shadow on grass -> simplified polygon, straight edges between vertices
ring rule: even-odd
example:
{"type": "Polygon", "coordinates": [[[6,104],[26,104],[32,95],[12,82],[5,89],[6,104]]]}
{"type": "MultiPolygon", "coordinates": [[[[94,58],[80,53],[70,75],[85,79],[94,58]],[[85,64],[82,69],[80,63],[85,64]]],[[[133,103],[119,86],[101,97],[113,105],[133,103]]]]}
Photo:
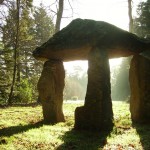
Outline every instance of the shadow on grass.
{"type": "Polygon", "coordinates": [[[142,144],[144,150],[150,150],[150,123],[148,124],[143,124],[133,123],[133,127],[135,127],[137,132],[139,135],[141,144],[142,144]]]}
{"type": "Polygon", "coordinates": [[[43,122],[41,121],[34,124],[22,125],[15,126],[9,127],[8,127],[1,129],[0,130],[0,135],[1,137],[4,136],[8,137],[13,135],[16,134],[24,132],[30,130],[28,129],[38,128],[42,126],[43,124],[43,122]]]}
{"type": "Polygon", "coordinates": [[[110,129],[110,131],[100,132],[84,131],[80,131],[72,130],[67,132],[61,137],[60,138],[65,142],[54,150],[98,150],[98,148],[103,148],[107,143],[107,135],[108,137],[111,131],[110,129]]]}

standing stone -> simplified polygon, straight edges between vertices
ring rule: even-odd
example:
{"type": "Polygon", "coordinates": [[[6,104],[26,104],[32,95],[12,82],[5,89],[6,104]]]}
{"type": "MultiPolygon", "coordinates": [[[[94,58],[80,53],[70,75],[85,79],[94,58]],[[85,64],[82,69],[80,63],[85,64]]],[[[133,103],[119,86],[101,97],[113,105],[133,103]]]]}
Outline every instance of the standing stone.
{"type": "Polygon", "coordinates": [[[112,106],[111,97],[110,78],[110,74],[109,63],[108,58],[106,50],[101,50],[97,48],[94,48],[89,55],[88,64],[89,62],[88,77],[88,81],[86,97],[84,106],[80,107],[77,107],[75,111],[75,129],[96,130],[101,130],[106,129],[106,130],[114,124],[112,123],[113,117],[112,106]]]}
{"type": "Polygon", "coordinates": [[[130,80],[131,94],[130,101],[130,105],[131,117],[133,121],[138,122],[150,122],[150,60],[147,59],[141,56],[137,55],[133,57],[131,62],[129,78],[130,80]]]}
{"type": "Polygon", "coordinates": [[[46,123],[56,123],[65,121],[62,109],[63,101],[63,95],[64,83],[65,73],[64,69],[63,62],[56,60],[50,60],[46,62],[45,62],[41,76],[39,80],[38,85],[39,98],[42,104],[43,114],[45,124],[46,123]]]}

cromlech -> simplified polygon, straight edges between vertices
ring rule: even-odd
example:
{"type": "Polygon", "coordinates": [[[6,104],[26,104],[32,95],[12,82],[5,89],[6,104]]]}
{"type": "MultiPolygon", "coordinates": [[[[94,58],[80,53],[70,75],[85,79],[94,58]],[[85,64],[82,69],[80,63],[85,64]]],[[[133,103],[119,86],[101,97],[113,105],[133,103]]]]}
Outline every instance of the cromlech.
{"type": "Polygon", "coordinates": [[[108,61],[110,58],[127,57],[133,55],[134,56],[131,62],[130,73],[130,82],[131,90],[130,107],[132,119],[133,121],[140,122],[150,121],[149,108],[150,110],[150,85],[147,84],[150,83],[150,62],[147,58],[143,57],[150,53],[150,40],[142,39],[135,35],[103,21],[97,21],[85,19],[75,19],[67,26],[55,34],[45,43],[33,51],[33,56],[37,59],[45,62],[41,76],[38,83],[39,97],[42,103],[44,120],[47,123],[55,123],[65,121],[62,108],[63,100],[63,93],[65,73],[63,66],[63,62],[77,60],[88,60],[88,82],[84,105],[81,107],[77,107],[75,111],[75,123],[74,128],[78,130],[84,129],[85,130],[101,130],[108,129],[113,126],[113,116],[111,96],[110,79],[110,70],[108,61]]]}

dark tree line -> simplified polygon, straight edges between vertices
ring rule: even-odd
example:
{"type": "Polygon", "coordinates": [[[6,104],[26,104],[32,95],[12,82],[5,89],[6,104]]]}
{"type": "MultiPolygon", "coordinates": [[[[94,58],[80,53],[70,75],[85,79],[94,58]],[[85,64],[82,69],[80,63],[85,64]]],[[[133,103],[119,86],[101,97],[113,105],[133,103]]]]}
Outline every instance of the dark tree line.
{"type": "MultiPolygon", "coordinates": [[[[46,9],[42,4],[38,7],[33,6],[33,0],[2,0],[0,3],[0,103],[7,103],[11,104],[13,102],[30,102],[37,99],[36,85],[39,77],[41,73],[42,66],[43,64],[32,57],[32,52],[36,47],[40,45],[46,41],[56,32],[60,30],[60,26],[61,20],[63,16],[64,4],[64,0],[59,0],[57,4],[56,17],[56,23],[53,22],[52,17],[47,13],[46,9]]],[[[150,0],[145,1],[147,2],[141,2],[138,7],[137,12],[138,16],[135,18],[131,18],[132,10],[129,11],[130,18],[134,25],[132,31],[142,37],[149,38],[150,36],[150,0]]],[[[71,75],[66,78],[66,84],[71,88],[66,88],[64,95],[66,99],[70,99],[71,97],[77,95],[79,99],[84,98],[86,87],[86,80],[85,76],[78,78],[77,75],[71,75]],[[81,90],[85,87],[84,91],[80,93],[81,90]],[[73,89],[74,93],[69,90],[73,89]],[[83,85],[81,83],[84,81],[83,85]]],[[[129,91],[128,87],[123,83],[128,81],[127,79],[128,75],[128,67],[127,62],[123,61],[121,68],[126,68],[124,71],[120,69],[120,73],[116,73],[116,84],[113,84],[113,87],[117,87],[114,97],[117,92],[118,99],[126,99],[129,95],[129,91]],[[124,92],[124,96],[121,98],[121,92],[124,92]]],[[[131,0],[127,1],[131,4],[131,0]]],[[[131,7],[129,4],[129,8],[131,7]]]]}
{"type": "Polygon", "coordinates": [[[0,42],[0,102],[6,102],[10,104],[13,102],[30,102],[37,97],[35,90],[36,90],[36,83],[38,79],[41,72],[42,66],[41,68],[42,63],[35,60],[32,56],[32,52],[35,48],[43,43],[49,39],[54,33],[54,25],[51,18],[47,13],[43,5],[41,3],[40,7],[32,7],[32,0],[18,0],[16,1],[12,0],[5,4],[7,5],[2,5],[0,13],[1,18],[0,29],[0,33],[1,37],[0,42]]]}
{"type": "MultiPolygon", "coordinates": [[[[32,56],[32,52],[35,48],[39,46],[45,42],[56,32],[60,30],[61,19],[63,18],[64,4],[64,0],[58,0],[53,3],[49,2],[49,7],[45,7],[41,4],[37,7],[33,6],[33,0],[1,0],[0,3],[0,103],[5,103],[9,104],[17,102],[26,103],[34,101],[38,98],[36,88],[37,82],[41,73],[42,67],[42,62],[36,61],[32,56]],[[52,12],[51,5],[55,5],[56,10],[52,12]],[[50,7],[51,12],[47,11],[50,7]],[[56,21],[52,20],[56,17],[56,21]],[[50,16],[53,14],[55,16],[50,16]]],[[[67,2],[70,4],[69,0],[67,2]]],[[[72,9],[71,5],[70,5],[71,9],[72,9]]]]}
{"type": "Polygon", "coordinates": [[[150,39],[150,0],[145,1],[147,2],[141,2],[138,6],[137,11],[137,15],[138,15],[134,20],[134,33],[135,33],[139,36],[150,39]]]}

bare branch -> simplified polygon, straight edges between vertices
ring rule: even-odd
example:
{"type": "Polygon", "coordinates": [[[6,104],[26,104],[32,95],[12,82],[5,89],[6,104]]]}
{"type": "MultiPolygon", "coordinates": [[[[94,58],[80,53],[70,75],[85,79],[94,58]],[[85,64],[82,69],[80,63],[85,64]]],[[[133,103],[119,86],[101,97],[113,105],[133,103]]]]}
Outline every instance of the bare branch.
{"type": "Polygon", "coordinates": [[[67,18],[72,18],[74,16],[72,15],[70,16],[64,16],[61,18],[69,19],[67,18]]]}
{"type": "Polygon", "coordinates": [[[58,3],[58,0],[54,0],[56,1],[49,6],[52,6],[57,3],[58,3]]]}
{"type": "Polygon", "coordinates": [[[72,17],[73,15],[73,8],[70,2],[70,0],[68,0],[68,2],[72,12],[72,17]]]}
{"type": "Polygon", "coordinates": [[[49,10],[55,14],[56,14],[58,13],[51,9],[49,10]]]}

